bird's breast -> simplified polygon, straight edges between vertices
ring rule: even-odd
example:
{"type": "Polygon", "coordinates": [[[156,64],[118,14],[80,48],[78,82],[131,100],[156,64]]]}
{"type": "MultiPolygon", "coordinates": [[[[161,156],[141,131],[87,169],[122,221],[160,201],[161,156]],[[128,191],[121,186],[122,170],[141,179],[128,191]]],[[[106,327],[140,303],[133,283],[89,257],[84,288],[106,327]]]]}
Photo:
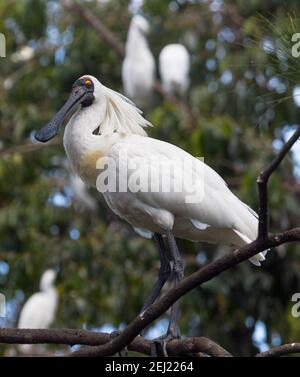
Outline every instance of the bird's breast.
{"type": "Polygon", "coordinates": [[[81,178],[82,180],[90,185],[96,186],[96,180],[99,173],[97,169],[97,163],[99,159],[105,158],[105,153],[100,150],[95,150],[97,151],[88,151],[82,154],[82,155],[78,160],[73,162],[74,167],[77,173],[81,178]]]}

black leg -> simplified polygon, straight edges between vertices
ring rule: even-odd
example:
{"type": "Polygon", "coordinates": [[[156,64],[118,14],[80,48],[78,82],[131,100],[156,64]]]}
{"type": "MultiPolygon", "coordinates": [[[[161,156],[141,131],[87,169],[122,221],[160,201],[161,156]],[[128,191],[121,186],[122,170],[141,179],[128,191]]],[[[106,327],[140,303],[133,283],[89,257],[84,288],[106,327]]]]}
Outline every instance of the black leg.
{"type": "Polygon", "coordinates": [[[148,307],[156,300],[160,293],[162,288],[166,282],[169,278],[171,273],[170,263],[168,259],[166,250],[163,238],[161,234],[155,232],[154,239],[157,245],[159,251],[160,263],[159,277],[155,284],[153,288],[148,295],[146,299],[142,308],[141,313],[143,313],[146,309],[148,307]]]}
{"type": "MultiPolygon", "coordinates": [[[[177,300],[173,305],[171,309],[170,321],[168,327],[167,334],[157,339],[155,339],[151,345],[151,356],[157,356],[158,352],[157,345],[160,345],[164,356],[168,356],[166,348],[169,341],[175,338],[180,338],[180,332],[177,323],[180,312],[179,307],[179,303],[177,300]]],[[[166,234],[169,247],[170,255],[170,259],[172,262],[172,273],[173,287],[183,278],[184,272],[184,264],[183,260],[180,255],[176,242],[175,238],[171,231],[168,231],[166,234]]]]}
{"type": "MultiPolygon", "coordinates": [[[[173,276],[173,286],[177,285],[179,281],[183,278],[184,274],[184,262],[180,255],[176,242],[175,238],[171,231],[167,231],[167,239],[173,264],[172,270],[173,276]]],[[[178,319],[180,312],[179,305],[178,301],[173,304],[171,310],[171,314],[167,334],[173,337],[179,337],[180,335],[179,328],[177,324],[178,319]]]]}

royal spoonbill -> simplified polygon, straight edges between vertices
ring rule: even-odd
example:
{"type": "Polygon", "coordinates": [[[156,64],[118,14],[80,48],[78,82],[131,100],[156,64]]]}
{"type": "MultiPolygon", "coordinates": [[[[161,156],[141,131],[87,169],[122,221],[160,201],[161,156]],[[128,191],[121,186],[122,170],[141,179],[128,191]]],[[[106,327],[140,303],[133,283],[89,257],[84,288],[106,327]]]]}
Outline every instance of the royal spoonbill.
{"type": "MultiPolygon", "coordinates": [[[[91,75],[85,75],[75,81],[69,98],[53,119],[35,134],[36,139],[42,142],[47,142],[58,134],[65,118],[73,110],[77,109],[66,125],[63,141],[66,153],[75,171],[87,184],[95,186],[101,191],[109,207],[120,217],[128,222],[142,234],[152,234],[158,246],[161,264],[158,280],[146,300],[142,311],[156,300],[164,283],[168,280],[172,268],[175,285],[182,278],[184,265],[177,247],[175,237],[238,247],[243,246],[257,238],[258,222],[256,213],[234,195],[220,176],[201,160],[196,158],[174,145],[147,136],[145,129],[151,125],[142,115],[132,102],[122,95],[106,87],[91,75]],[[170,184],[187,183],[179,190],[165,190],[160,181],[164,180],[169,172],[170,184]],[[117,181],[116,185],[105,191],[99,182],[105,172],[108,181],[117,181]],[[138,190],[131,183],[135,181],[138,171],[140,175],[137,183],[150,183],[150,190],[138,190]],[[190,200],[191,186],[203,188],[201,192],[196,191],[195,200],[190,200]],[[105,168],[102,161],[108,164],[105,168]]],[[[168,336],[178,336],[176,321],[178,314],[178,307],[176,303],[172,308],[168,336]]],[[[260,253],[250,259],[256,266],[265,259],[265,253],[260,253]]]]}
{"type": "Polygon", "coordinates": [[[127,38],[125,49],[125,57],[122,66],[122,78],[125,94],[130,98],[134,100],[140,105],[144,105],[151,92],[155,76],[155,61],[147,42],[146,35],[149,31],[149,23],[142,15],[135,15],[132,19],[127,38]]]}
{"type": "MultiPolygon", "coordinates": [[[[53,269],[47,269],[43,274],[40,281],[40,291],[33,294],[25,303],[20,313],[18,324],[17,328],[38,329],[49,328],[54,321],[56,312],[58,299],[56,289],[54,285],[56,277],[56,271],[53,269]]],[[[23,353],[27,353],[31,352],[33,348],[32,345],[28,345],[24,344],[19,346],[19,350],[23,353]]]]}
{"type": "Polygon", "coordinates": [[[165,93],[169,95],[178,95],[182,97],[185,95],[188,89],[190,80],[189,78],[190,64],[190,59],[189,54],[185,46],[181,44],[167,44],[161,51],[159,57],[159,70],[162,82],[162,86],[165,93]]]}

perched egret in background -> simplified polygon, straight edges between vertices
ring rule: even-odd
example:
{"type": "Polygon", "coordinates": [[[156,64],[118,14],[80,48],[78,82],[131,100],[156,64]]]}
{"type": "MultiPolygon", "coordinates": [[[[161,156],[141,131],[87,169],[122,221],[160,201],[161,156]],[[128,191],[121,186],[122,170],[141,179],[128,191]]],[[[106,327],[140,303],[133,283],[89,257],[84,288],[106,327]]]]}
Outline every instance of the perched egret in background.
{"type": "Polygon", "coordinates": [[[127,96],[135,101],[140,105],[144,105],[151,92],[155,76],[155,61],[147,42],[146,35],[149,31],[149,23],[142,15],[135,15],[132,19],[129,30],[125,48],[125,58],[122,65],[122,76],[124,91],[127,96]]]}
{"type": "MultiPolygon", "coordinates": [[[[171,265],[175,284],[183,277],[183,263],[177,247],[175,237],[239,247],[251,242],[257,237],[258,219],[254,211],[236,197],[229,189],[221,177],[211,168],[198,159],[172,144],[148,137],[145,130],[150,124],[132,102],[120,94],[104,86],[94,76],[86,75],[75,81],[69,99],[49,123],[35,134],[36,139],[42,142],[47,142],[58,134],[64,120],[71,110],[80,105],[67,124],[64,133],[64,146],[68,157],[75,171],[87,184],[99,187],[99,178],[105,171],[109,180],[116,180],[118,184],[110,190],[103,190],[103,195],[108,205],[118,216],[127,221],[142,233],[152,234],[158,245],[161,263],[159,278],[146,300],[142,311],[155,301],[162,287],[170,275],[171,265]],[[165,192],[160,184],[166,177],[166,172],[171,172],[170,177],[171,183],[176,184],[183,180],[185,184],[182,189],[165,192]],[[130,182],[135,180],[137,171],[140,175],[140,182],[151,183],[151,188],[147,191],[131,189],[130,182]],[[203,188],[203,195],[199,194],[198,200],[189,203],[190,186],[203,188]],[[104,169],[104,165],[98,163],[104,160],[112,164],[112,169],[104,169]]],[[[168,336],[179,336],[176,322],[178,314],[178,307],[176,303],[172,308],[168,336]]],[[[257,266],[264,258],[265,252],[258,254],[250,259],[257,266]]]]}
{"type": "MultiPolygon", "coordinates": [[[[20,313],[18,324],[18,328],[37,329],[49,328],[54,321],[56,312],[58,299],[56,290],[54,284],[56,277],[56,272],[52,269],[47,269],[43,274],[40,281],[40,292],[34,293],[25,303],[20,313]]],[[[25,344],[19,346],[19,350],[23,353],[28,353],[32,351],[33,345],[25,344]]]]}
{"type": "Polygon", "coordinates": [[[167,44],[161,51],[159,57],[159,70],[161,77],[163,89],[166,94],[171,95],[171,94],[176,95],[175,94],[183,97],[186,93],[188,89],[190,81],[189,77],[190,67],[190,59],[189,54],[185,46],[181,44],[167,44]]]}

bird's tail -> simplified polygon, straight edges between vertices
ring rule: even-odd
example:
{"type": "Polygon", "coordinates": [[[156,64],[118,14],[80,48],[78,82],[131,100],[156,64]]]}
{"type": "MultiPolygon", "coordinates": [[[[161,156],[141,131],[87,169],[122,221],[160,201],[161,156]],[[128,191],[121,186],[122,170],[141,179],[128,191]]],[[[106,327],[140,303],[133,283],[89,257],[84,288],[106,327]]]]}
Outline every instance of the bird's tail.
{"type": "MultiPolygon", "coordinates": [[[[257,266],[261,266],[261,261],[262,263],[265,259],[265,257],[269,249],[268,249],[257,254],[250,258],[249,259],[253,264],[257,266]]],[[[233,231],[239,236],[242,241],[244,241],[244,245],[248,244],[252,242],[249,238],[240,232],[236,230],[233,231]]],[[[241,246],[243,246],[242,244],[241,246]]]]}
{"type": "Polygon", "coordinates": [[[253,263],[253,264],[257,266],[261,266],[261,263],[260,262],[264,261],[266,255],[269,250],[270,249],[263,251],[248,259],[253,263]]]}

